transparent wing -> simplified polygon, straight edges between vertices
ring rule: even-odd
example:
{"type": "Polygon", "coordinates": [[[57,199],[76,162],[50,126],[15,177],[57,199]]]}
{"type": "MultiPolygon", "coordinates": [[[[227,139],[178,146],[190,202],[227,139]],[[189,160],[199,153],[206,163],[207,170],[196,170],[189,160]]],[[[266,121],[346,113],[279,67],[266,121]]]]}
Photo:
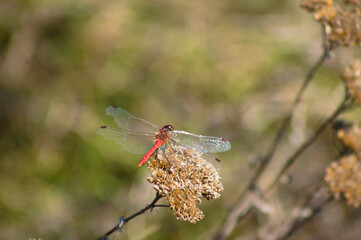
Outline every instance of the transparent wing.
{"type": "Polygon", "coordinates": [[[217,171],[221,171],[220,170],[222,167],[222,163],[220,159],[216,158],[213,154],[209,153],[206,153],[202,155],[202,158],[206,160],[214,166],[217,171]]]}
{"type": "Polygon", "coordinates": [[[230,142],[222,138],[210,136],[206,136],[198,135],[190,133],[183,131],[179,131],[175,130],[170,132],[170,138],[177,143],[187,148],[192,149],[200,153],[210,153],[221,152],[229,150],[231,146],[230,142]]]}
{"type": "Polygon", "coordinates": [[[99,134],[103,136],[107,139],[111,139],[116,141],[117,143],[121,145],[123,149],[129,152],[137,154],[144,154],[146,153],[153,147],[154,143],[154,135],[135,134],[126,130],[112,127],[103,126],[97,129],[97,134],[99,134]]]}
{"type": "Polygon", "coordinates": [[[114,117],[115,120],[119,127],[130,132],[137,134],[153,134],[154,137],[157,132],[158,132],[159,128],[153,124],[145,120],[136,117],[119,107],[115,106],[109,106],[106,110],[106,114],[114,117]]]}

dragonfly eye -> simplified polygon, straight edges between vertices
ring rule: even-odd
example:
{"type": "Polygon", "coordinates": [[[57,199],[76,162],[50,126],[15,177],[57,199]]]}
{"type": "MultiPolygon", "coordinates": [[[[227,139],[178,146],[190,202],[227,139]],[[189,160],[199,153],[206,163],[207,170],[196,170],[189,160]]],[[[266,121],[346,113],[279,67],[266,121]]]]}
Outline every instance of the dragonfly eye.
{"type": "Polygon", "coordinates": [[[175,128],[171,125],[166,125],[162,128],[168,129],[166,130],[173,131],[174,129],[175,128]]]}

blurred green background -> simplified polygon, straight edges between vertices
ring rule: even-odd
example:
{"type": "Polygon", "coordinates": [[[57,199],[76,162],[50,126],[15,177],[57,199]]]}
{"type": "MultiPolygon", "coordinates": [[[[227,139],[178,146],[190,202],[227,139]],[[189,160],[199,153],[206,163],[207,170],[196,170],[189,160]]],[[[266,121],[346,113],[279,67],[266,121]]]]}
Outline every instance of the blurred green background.
{"type": "MultiPolygon", "coordinates": [[[[223,161],[222,177],[225,189],[221,198],[210,202],[204,201],[200,207],[207,216],[196,225],[176,220],[169,209],[158,209],[134,219],[119,233],[115,234],[111,239],[203,239],[210,235],[220,224],[250,175],[250,161],[266,150],[306,73],[321,53],[321,27],[299,6],[300,2],[288,0],[226,1],[136,0],[75,0],[35,0],[13,1],[0,1],[0,231],[2,239],[94,239],[102,235],[117,223],[118,217],[129,215],[150,203],[156,193],[146,181],[148,170],[136,167],[141,156],[124,152],[120,146],[94,133],[99,125],[117,126],[115,122],[104,113],[108,105],[118,105],[135,115],[159,125],[171,124],[178,129],[205,135],[221,136],[231,140],[232,150],[218,155],[223,161]]],[[[343,96],[343,87],[338,78],[339,74],[353,57],[361,52],[354,49],[338,49],[316,77],[295,116],[290,133],[276,158],[286,157],[332,111],[343,96]]],[[[332,143],[335,139],[330,131],[290,170],[294,180],[292,184],[281,189],[278,201],[285,213],[302,191],[309,186],[324,173],[324,169],[337,153],[332,143]]],[[[315,232],[326,239],[344,233],[349,210],[339,203],[333,203],[334,222],[325,222],[321,216],[301,230],[293,239],[301,239],[315,232]]],[[[255,239],[257,228],[265,219],[250,222],[241,232],[244,239],[255,239]]],[[[272,167],[270,174],[278,168],[272,167]]]]}

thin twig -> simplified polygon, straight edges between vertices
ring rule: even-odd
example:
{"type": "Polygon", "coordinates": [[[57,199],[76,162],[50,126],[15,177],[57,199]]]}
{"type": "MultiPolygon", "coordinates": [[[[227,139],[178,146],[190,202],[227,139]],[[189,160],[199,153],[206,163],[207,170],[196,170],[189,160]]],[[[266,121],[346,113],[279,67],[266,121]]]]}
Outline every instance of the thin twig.
{"type": "MultiPolygon", "coordinates": [[[[278,174],[269,186],[266,191],[267,192],[271,190],[276,184],[280,178],[303,152],[310,146],[311,146],[329,124],[333,122],[338,116],[340,113],[349,108],[347,104],[349,99],[349,95],[345,94],[345,96],[343,100],[333,113],[326,119],[309,139],[300,146],[288,159],[278,174]]],[[[235,225],[245,219],[248,215],[255,207],[251,204],[247,204],[248,210],[243,207],[242,211],[239,211],[240,208],[238,206],[243,206],[244,204],[238,204],[236,208],[233,208],[233,212],[229,216],[226,223],[223,228],[213,239],[225,239],[225,237],[229,235],[235,225]]],[[[245,198],[250,194],[256,190],[254,189],[249,189],[243,193],[245,198]]],[[[309,204],[313,197],[308,198],[310,199],[306,199],[305,206],[309,204]]],[[[244,200],[240,201],[243,203],[244,200]]]]}
{"type": "Polygon", "coordinates": [[[304,218],[299,219],[295,221],[289,231],[284,234],[285,235],[280,237],[276,240],[285,240],[293,235],[296,231],[298,229],[307,221],[311,220],[313,218],[319,213],[320,213],[323,208],[328,204],[332,202],[333,198],[331,195],[330,196],[317,206],[313,208],[312,209],[312,214],[310,217],[304,218]]]}
{"type": "MultiPolygon", "coordinates": [[[[278,174],[269,186],[265,192],[269,192],[276,184],[280,178],[304,151],[315,142],[315,141],[325,129],[328,125],[334,121],[340,113],[347,109],[348,105],[347,104],[349,97],[346,93],[344,99],[334,112],[326,119],[309,139],[300,146],[288,159],[278,174]]],[[[228,217],[223,227],[212,239],[225,239],[225,237],[229,235],[237,223],[239,223],[248,216],[251,211],[255,208],[251,203],[244,204],[245,200],[249,195],[256,191],[254,189],[248,189],[242,193],[243,198],[237,202],[238,204],[234,205],[231,212],[228,217]]]]}
{"type": "Polygon", "coordinates": [[[162,196],[157,193],[153,201],[148,205],[144,208],[135,213],[130,216],[126,218],[121,217],[120,220],[120,222],[110,230],[101,237],[97,239],[100,240],[108,240],[108,236],[109,236],[118,230],[121,230],[125,224],[134,218],[144,213],[148,210],[152,211],[155,207],[170,207],[167,205],[156,205],[156,203],[164,196],[162,196]]]}
{"type": "MultiPolygon", "coordinates": [[[[348,109],[349,105],[348,104],[349,96],[346,92],[344,99],[336,109],[320,126],[311,137],[298,148],[291,156],[286,162],[283,166],[281,170],[272,182],[265,192],[270,191],[276,184],[280,178],[302,153],[316,140],[329,124],[333,122],[337,118],[339,114],[348,109]]],[[[312,193],[309,198],[306,199],[304,206],[305,208],[309,204],[312,199],[313,195],[312,193]]],[[[238,223],[244,219],[248,214],[243,214],[238,216],[237,221],[238,223]]],[[[254,207],[251,203],[247,211],[243,210],[244,213],[248,213],[254,209],[254,207]]],[[[299,222],[305,221],[303,219],[295,221],[295,225],[297,224],[297,226],[294,226],[292,228],[297,228],[299,222]]],[[[216,239],[224,239],[224,236],[218,235],[216,239]]],[[[247,191],[246,196],[251,192],[255,189],[247,191]]],[[[319,187],[317,187],[315,191],[318,191],[319,187]]],[[[230,232],[229,227],[226,232],[230,232]]]]}
{"type": "Polygon", "coordinates": [[[298,91],[289,111],[284,119],[281,124],[280,128],[269,149],[266,154],[262,159],[261,163],[258,168],[255,172],[251,179],[247,189],[251,189],[254,188],[260,176],[267,166],[273,157],[280,143],[288,129],[294,112],[297,107],[301,101],[304,93],[315,74],[319,69],[325,61],[329,55],[329,51],[332,49],[327,45],[326,35],[324,33],[324,28],[322,28],[323,36],[323,51],[320,57],[307,74],[299,90],[298,91]]]}
{"type": "Polygon", "coordinates": [[[317,181],[310,186],[305,197],[304,195],[301,200],[297,200],[298,204],[293,209],[288,211],[289,214],[285,215],[280,219],[277,220],[279,224],[277,225],[272,224],[272,227],[267,230],[262,235],[267,237],[271,239],[277,239],[279,240],[284,238],[294,231],[301,222],[306,218],[311,218],[315,213],[315,209],[330,196],[329,194],[324,191],[322,187],[324,183],[323,177],[317,181]],[[326,197],[324,194],[326,193],[326,197]]]}
{"type": "Polygon", "coordinates": [[[224,239],[232,232],[238,221],[238,223],[245,218],[248,214],[254,207],[250,204],[248,211],[242,211],[242,215],[235,214],[238,210],[238,206],[242,204],[243,199],[247,199],[247,195],[253,191],[259,178],[266,168],[274,155],[279,145],[290,125],[293,113],[301,101],[304,93],[317,71],[318,71],[329,55],[329,53],[334,47],[328,45],[327,39],[326,37],[325,30],[322,26],[322,34],[323,50],[322,54],[307,74],[299,90],[298,91],[289,111],[286,116],[282,122],[279,130],[269,149],[251,178],[245,190],[241,194],[238,198],[235,203],[230,210],[225,221],[223,225],[218,232],[214,235],[212,239],[224,239]]]}
{"type": "Polygon", "coordinates": [[[348,94],[346,93],[344,98],[343,100],[337,108],[332,114],[332,115],[327,118],[307,141],[306,141],[288,158],[286,162],[282,167],[280,171],[277,175],[273,181],[269,186],[267,191],[268,191],[273,188],[280,178],[288,169],[295,161],[308,147],[312,145],[329,124],[333,122],[338,116],[341,113],[347,109],[347,102],[349,98],[348,94]]]}

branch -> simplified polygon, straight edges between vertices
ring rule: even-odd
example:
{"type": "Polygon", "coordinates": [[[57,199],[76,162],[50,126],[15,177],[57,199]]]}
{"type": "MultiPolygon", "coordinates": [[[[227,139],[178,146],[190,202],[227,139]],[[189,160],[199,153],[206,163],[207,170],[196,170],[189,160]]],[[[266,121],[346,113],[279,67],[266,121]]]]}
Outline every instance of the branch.
{"type": "Polygon", "coordinates": [[[120,217],[119,222],[119,223],[97,240],[106,240],[110,239],[108,237],[116,231],[119,230],[121,230],[125,224],[134,218],[144,213],[148,210],[152,211],[153,208],[158,207],[169,207],[169,205],[156,205],[156,203],[164,196],[162,196],[157,193],[153,201],[148,205],[144,208],[135,213],[130,216],[126,218],[120,217]]]}
{"type": "MultiPolygon", "coordinates": [[[[296,160],[308,147],[312,145],[329,124],[333,122],[338,116],[342,112],[347,109],[348,105],[349,96],[346,92],[344,99],[336,109],[320,126],[311,137],[298,148],[288,159],[285,164],[265,192],[270,191],[274,187],[281,177],[296,160]]],[[[215,235],[213,239],[223,239],[231,233],[236,224],[240,222],[247,217],[250,212],[255,208],[253,204],[248,199],[254,194],[256,189],[246,189],[242,194],[242,198],[233,207],[222,229],[215,235]]],[[[290,234],[294,231],[293,228],[297,228],[299,225],[305,221],[304,219],[298,220],[294,224],[290,230],[290,234]]],[[[323,205],[319,207],[313,209],[315,213],[321,209],[323,205]]],[[[306,200],[306,206],[311,200],[311,198],[306,200]]],[[[326,204],[332,200],[328,200],[324,202],[326,204]]]]}
{"type": "Polygon", "coordinates": [[[322,26],[323,46],[323,51],[320,57],[307,74],[299,90],[298,91],[289,111],[284,119],[281,124],[280,128],[269,149],[266,154],[262,159],[262,161],[259,167],[253,175],[247,188],[250,189],[254,188],[260,176],[264,170],[268,165],[270,161],[273,157],[280,143],[288,129],[294,112],[297,107],[301,101],[304,93],[315,74],[326,60],[332,47],[328,46],[325,31],[325,30],[322,26]]]}
{"type": "Polygon", "coordinates": [[[328,204],[332,202],[333,198],[331,195],[327,198],[317,206],[312,208],[312,215],[306,218],[302,218],[295,221],[288,231],[282,236],[277,239],[278,240],[285,240],[293,235],[296,231],[298,229],[307,221],[311,220],[314,217],[319,213],[320,213],[323,208],[328,204]]]}
{"type": "Polygon", "coordinates": [[[325,205],[329,203],[333,198],[328,192],[328,189],[324,188],[323,189],[324,181],[322,176],[317,182],[312,184],[308,192],[301,201],[296,200],[301,204],[297,204],[294,208],[287,211],[287,214],[284,215],[282,214],[277,217],[277,220],[272,220],[266,224],[264,226],[259,232],[259,239],[265,239],[284,240],[292,236],[305,222],[310,220],[314,217],[323,209],[325,205]]]}
{"type": "MultiPolygon", "coordinates": [[[[242,194],[242,198],[233,206],[232,210],[229,214],[227,219],[222,228],[212,239],[223,239],[230,234],[233,229],[236,225],[248,216],[251,211],[255,208],[250,200],[254,194],[260,194],[255,191],[257,189],[246,189],[242,194]]],[[[346,92],[344,99],[334,112],[326,119],[310,138],[299,147],[288,159],[285,164],[265,192],[269,192],[276,184],[280,178],[304,151],[315,142],[315,141],[330,123],[331,123],[337,118],[339,114],[346,110],[348,106],[347,104],[349,96],[346,92]]]]}
{"type": "Polygon", "coordinates": [[[308,147],[312,145],[315,141],[325,129],[325,128],[337,118],[339,114],[346,110],[348,106],[347,103],[349,99],[349,94],[348,96],[347,91],[343,100],[337,108],[332,114],[331,116],[327,118],[308,140],[301,145],[287,160],[269,187],[267,191],[268,191],[273,188],[280,178],[288,169],[295,161],[308,147]]]}
{"type": "Polygon", "coordinates": [[[279,145],[290,125],[293,113],[301,101],[304,93],[314,76],[328,57],[330,51],[335,48],[328,45],[325,30],[322,26],[322,34],[323,50],[322,54],[307,74],[299,90],[298,91],[289,111],[286,116],[282,122],[279,130],[269,149],[267,154],[263,157],[261,162],[259,166],[254,173],[249,182],[246,188],[241,194],[234,204],[229,212],[225,221],[223,225],[217,233],[213,237],[213,239],[225,239],[232,231],[238,222],[246,217],[250,213],[253,208],[252,204],[248,205],[248,209],[244,209],[244,205],[242,202],[246,199],[248,194],[252,192],[255,188],[257,182],[261,175],[265,170],[277,149],[279,145]],[[241,211],[239,206],[242,206],[241,211]]]}

